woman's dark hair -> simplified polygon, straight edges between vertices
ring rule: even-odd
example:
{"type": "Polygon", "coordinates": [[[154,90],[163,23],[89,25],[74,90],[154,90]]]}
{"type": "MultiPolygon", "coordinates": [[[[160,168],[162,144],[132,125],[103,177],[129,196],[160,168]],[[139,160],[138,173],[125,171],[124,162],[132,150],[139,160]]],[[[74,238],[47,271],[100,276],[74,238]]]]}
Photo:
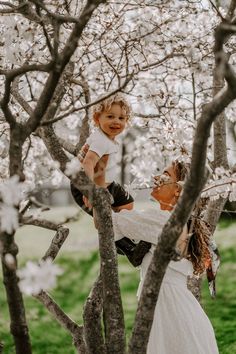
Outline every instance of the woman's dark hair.
{"type": "MultiPolygon", "coordinates": [[[[201,214],[204,206],[205,200],[201,199],[196,205],[194,209],[193,213],[189,220],[187,224],[189,233],[193,235],[189,239],[187,254],[186,258],[190,260],[193,264],[194,274],[200,274],[204,272],[208,261],[210,256],[208,247],[211,235],[210,226],[202,219],[201,214]]],[[[176,161],[172,163],[175,172],[177,181],[184,181],[189,169],[189,165],[182,162],[176,161]]]]}
{"type": "Polygon", "coordinates": [[[187,258],[193,263],[194,274],[202,274],[206,270],[207,266],[210,256],[209,249],[209,245],[211,234],[211,229],[209,225],[203,220],[201,216],[202,206],[201,200],[196,206],[193,212],[193,214],[189,221],[189,228],[190,234],[192,229],[192,235],[190,238],[188,246],[188,254],[187,258]]]}
{"type": "Polygon", "coordinates": [[[172,165],[174,169],[177,181],[184,181],[187,175],[189,168],[189,164],[183,163],[185,162],[180,162],[177,160],[176,160],[172,162],[172,165]]]}

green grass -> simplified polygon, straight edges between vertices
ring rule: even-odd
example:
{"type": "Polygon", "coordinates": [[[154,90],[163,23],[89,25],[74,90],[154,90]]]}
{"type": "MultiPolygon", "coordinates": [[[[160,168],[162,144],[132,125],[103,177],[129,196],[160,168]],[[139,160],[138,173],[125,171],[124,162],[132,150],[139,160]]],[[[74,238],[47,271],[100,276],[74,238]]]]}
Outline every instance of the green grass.
{"type": "Polygon", "coordinates": [[[211,300],[208,295],[208,288],[206,282],[205,282],[203,290],[203,305],[211,320],[214,327],[220,352],[223,354],[236,354],[236,298],[235,294],[236,284],[236,279],[235,275],[236,269],[236,249],[229,248],[221,251],[222,262],[217,279],[217,296],[215,300],[211,300]]]}
{"type": "Polygon", "coordinates": [[[218,225],[218,228],[221,229],[225,229],[232,225],[233,224],[235,224],[236,220],[236,215],[232,213],[231,214],[229,213],[223,213],[220,218],[218,225]]]}
{"type": "MultiPolygon", "coordinates": [[[[235,274],[236,266],[235,262],[236,256],[236,250],[232,249],[222,250],[222,265],[217,278],[217,297],[214,301],[210,297],[206,282],[203,287],[203,305],[214,326],[219,347],[221,354],[236,354],[236,338],[235,334],[236,322],[236,299],[235,295],[236,283],[235,274]]],[[[78,323],[82,324],[82,314],[83,304],[98,273],[99,265],[98,254],[95,252],[87,255],[76,254],[60,257],[58,262],[64,270],[64,274],[59,279],[58,286],[52,293],[53,297],[64,310],[68,314],[78,323]]],[[[75,351],[71,343],[71,338],[69,334],[57,324],[51,316],[43,306],[33,298],[26,297],[25,302],[28,322],[32,341],[33,351],[34,354],[74,354],[75,351]]],[[[122,295],[127,333],[129,339],[134,319],[134,315],[137,304],[136,293],[139,277],[138,271],[133,268],[126,260],[125,257],[119,256],[119,270],[122,295]]],[[[1,340],[4,344],[4,354],[14,354],[14,349],[11,335],[9,333],[9,318],[6,304],[5,293],[1,282],[0,289],[1,296],[0,300],[1,316],[0,318],[1,340]]]]}

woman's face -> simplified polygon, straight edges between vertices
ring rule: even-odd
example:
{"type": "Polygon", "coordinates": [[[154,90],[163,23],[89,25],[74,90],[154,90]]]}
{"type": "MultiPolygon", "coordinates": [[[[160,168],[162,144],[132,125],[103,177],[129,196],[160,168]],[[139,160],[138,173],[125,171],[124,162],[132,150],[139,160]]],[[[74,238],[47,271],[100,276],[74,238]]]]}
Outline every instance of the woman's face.
{"type": "Polygon", "coordinates": [[[162,174],[163,175],[157,176],[155,178],[155,185],[152,191],[151,195],[160,203],[161,207],[161,209],[166,210],[172,210],[178,199],[179,194],[180,192],[178,184],[176,183],[177,181],[175,171],[173,166],[168,166],[170,167],[165,168],[162,174]]]}

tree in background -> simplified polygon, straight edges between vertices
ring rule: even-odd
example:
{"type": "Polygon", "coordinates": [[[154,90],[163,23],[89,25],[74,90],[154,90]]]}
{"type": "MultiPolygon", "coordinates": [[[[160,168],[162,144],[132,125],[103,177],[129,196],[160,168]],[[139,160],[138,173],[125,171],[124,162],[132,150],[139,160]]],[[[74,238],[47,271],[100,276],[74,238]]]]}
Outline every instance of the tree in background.
{"type": "MultiPolygon", "coordinates": [[[[145,0],[125,2],[98,0],[78,1],[30,1],[0,2],[1,60],[0,78],[1,82],[1,108],[0,115],[1,137],[0,144],[1,162],[0,247],[4,278],[11,321],[11,329],[17,353],[31,354],[31,347],[22,295],[18,285],[17,268],[17,246],[14,239],[14,234],[19,225],[28,224],[40,225],[56,231],[52,244],[42,259],[55,258],[69,232],[64,227],[30,217],[26,212],[34,200],[30,197],[48,178],[57,186],[65,175],[79,187],[84,186],[85,192],[93,201],[99,220],[99,244],[101,264],[101,273],[93,288],[85,306],[83,327],[70,319],[43,288],[34,294],[72,335],[75,346],[80,353],[125,353],[125,334],[111,219],[109,197],[106,192],[94,186],[79,170],[76,156],[88,133],[90,108],[100,100],[118,91],[126,92],[134,108],[133,124],[143,133],[135,139],[133,152],[128,157],[133,159],[132,172],[138,179],[134,183],[147,182],[147,176],[174,158],[191,162],[190,174],[181,199],[167,226],[164,230],[169,249],[174,248],[180,226],[186,223],[195,202],[204,187],[206,196],[218,200],[209,202],[204,216],[214,229],[227,197],[236,200],[235,175],[228,166],[225,136],[225,117],[235,123],[235,74],[233,70],[235,62],[235,0],[231,2],[226,10],[217,7],[213,2],[199,1],[192,3],[188,1],[157,1],[145,0]],[[211,179],[206,183],[205,164],[206,158],[212,170],[211,179]],[[106,330],[103,338],[101,320],[102,309],[105,315],[103,319],[106,330]],[[214,120],[214,134],[208,140],[214,120]]],[[[146,346],[151,325],[149,313],[153,313],[161,282],[155,279],[151,269],[147,277],[149,284],[144,290],[140,301],[129,349],[130,353],[141,354],[146,346]],[[147,292],[152,295],[153,300],[147,308],[147,292]]],[[[164,273],[170,259],[163,258],[161,244],[160,253],[153,260],[153,267],[160,267],[160,275],[164,273]]]]}

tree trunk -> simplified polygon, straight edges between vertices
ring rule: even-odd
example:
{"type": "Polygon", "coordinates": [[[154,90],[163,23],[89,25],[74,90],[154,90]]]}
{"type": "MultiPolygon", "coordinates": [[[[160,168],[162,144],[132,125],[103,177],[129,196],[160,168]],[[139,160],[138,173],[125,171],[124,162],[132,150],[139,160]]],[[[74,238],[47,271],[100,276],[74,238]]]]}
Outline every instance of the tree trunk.
{"type": "MultiPolygon", "coordinates": [[[[18,286],[18,278],[16,274],[17,264],[17,257],[18,249],[14,239],[14,234],[1,233],[1,242],[2,248],[1,257],[3,273],[3,281],[6,291],[9,310],[11,323],[11,332],[13,336],[17,354],[31,354],[31,344],[26,320],[24,304],[22,295],[18,286]],[[14,266],[10,267],[5,263],[5,254],[11,254],[14,259],[14,266]]],[[[10,177],[17,174],[23,181],[24,177],[22,167],[22,145],[21,126],[16,123],[14,127],[12,127],[10,134],[10,147],[9,151],[10,165],[10,177]]]]}
{"type": "Polygon", "coordinates": [[[22,295],[19,289],[18,284],[18,279],[16,273],[16,266],[10,268],[5,261],[5,255],[10,254],[14,257],[15,265],[17,264],[16,256],[18,252],[18,248],[14,241],[14,235],[10,235],[2,232],[1,237],[2,251],[1,256],[3,275],[3,282],[5,286],[6,291],[9,310],[11,322],[10,326],[12,335],[14,340],[16,350],[16,354],[32,354],[30,339],[26,320],[25,313],[24,305],[22,295]]]}
{"type": "Polygon", "coordinates": [[[88,297],[84,306],[84,311],[83,315],[84,323],[84,332],[87,350],[88,354],[95,354],[97,353],[102,354],[106,353],[105,349],[104,340],[102,334],[103,333],[101,323],[101,315],[103,307],[102,290],[102,283],[100,275],[94,285],[88,297]]]}
{"type": "Polygon", "coordinates": [[[105,330],[105,341],[107,352],[107,354],[124,354],[125,350],[125,331],[124,318],[118,276],[118,269],[113,230],[111,214],[110,200],[108,191],[103,188],[98,188],[95,194],[96,196],[93,203],[96,215],[98,228],[101,271],[101,276],[103,288],[103,305],[105,324],[104,322],[105,330]]]}

